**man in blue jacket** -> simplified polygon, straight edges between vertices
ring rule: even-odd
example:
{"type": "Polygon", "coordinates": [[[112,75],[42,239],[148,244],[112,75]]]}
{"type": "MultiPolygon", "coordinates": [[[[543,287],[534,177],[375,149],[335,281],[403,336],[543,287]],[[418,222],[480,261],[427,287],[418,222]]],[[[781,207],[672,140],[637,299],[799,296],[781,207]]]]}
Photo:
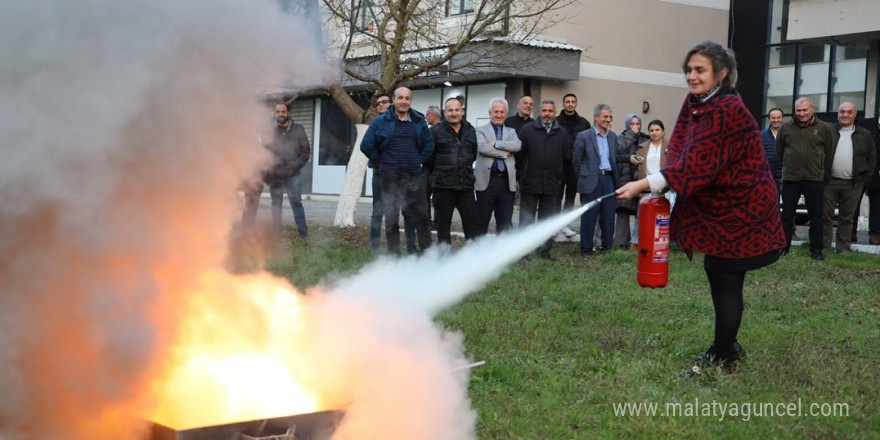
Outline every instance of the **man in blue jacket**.
{"type": "Polygon", "coordinates": [[[411,108],[412,100],[412,91],[404,86],[395,90],[393,98],[394,105],[373,120],[361,143],[361,151],[372,161],[376,163],[381,175],[387,247],[389,252],[396,255],[400,254],[399,218],[401,207],[412,215],[417,234],[418,244],[422,252],[431,245],[431,235],[428,226],[428,208],[425,196],[424,178],[422,176],[422,165],[432,156],[434,149],[434,139],[422,114],[411,108]]]}
{"type": "Polygon", "coordinates": [[[776,150],[776,137],[780,127],[784,120],[784,114],[781,108],[773,108],[768,112],[767,116],[769,124],[768,128],[761,132],[763,145],[766,157],[779,192],[781,193],[782,181],[782,162],[777,159],[776,150]]]}

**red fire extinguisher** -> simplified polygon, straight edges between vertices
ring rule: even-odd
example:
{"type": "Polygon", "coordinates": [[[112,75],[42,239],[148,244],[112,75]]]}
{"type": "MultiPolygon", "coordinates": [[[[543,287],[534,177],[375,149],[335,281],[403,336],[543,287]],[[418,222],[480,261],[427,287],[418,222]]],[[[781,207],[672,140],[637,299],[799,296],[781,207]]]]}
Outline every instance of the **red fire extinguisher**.
{"type": "Polygon", "coordinates": [[[643,197],[639,204],[638,211],[639,228],[638,233],[638,254],[637,258],[638,284],[643,287],[659,288],[666,287],[668,280],[668,269],[670,225],[670,203],[661,193],[653,193],[649,196],[643,197]]]}

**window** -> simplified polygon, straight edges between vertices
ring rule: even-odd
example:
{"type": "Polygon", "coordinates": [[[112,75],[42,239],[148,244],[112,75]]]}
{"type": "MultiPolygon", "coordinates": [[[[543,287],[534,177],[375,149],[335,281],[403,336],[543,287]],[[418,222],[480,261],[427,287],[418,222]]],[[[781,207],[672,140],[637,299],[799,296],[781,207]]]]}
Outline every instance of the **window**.
{"type": "Polygon", "coordinates": [[[321,98],[321,129],[318,164],[323,166],[330,165],[346,165],[350,158],[356,134],[354,125],[331,98],[321,98]]]}
{"type": "Polygon", "coordinates": [[[785,16],[788,8],[784,8],[783,1],[772,1],[770,6],[771,18],[769,23],[770,27],[769,44],[778,44],[784,42],[785,27],[787,20],[785,16]]]}
{"type": "Polygon", "coordinates": [[[817,113],[834,113],[841,102],[848,101],[855,102],[858,110],[864,111],[867,99],[866,92],[869,48],[866,44],[828,45],[786,40],[786,28],[789,0],[771,0],[768,5],[770,16],[767,25],[766,48],[767,71],[765,77],[764,111],[774,107],[781,107],[787,115],[792,112],[795,99],[802,96],[811,98],[815,104],[817,113]]]}
{"type": "Polygon", "coordinates": [[[371,0],[358,0],[358,4],[356,8],[355,23],[358,29],[364,32],[371,32],[375,30],[375,16],[372,10],[373,6],[371,0]]]}
{"type": "Polygon", "coordinates": [[[868,49],[866,48],[851,46],[845,46],[839,49],[838,48],[838,53],[842,55],[842,57],[837,59],[844,60],[852,60],[867,59],[868,55],[868,49]]]}
{"type": "Polygon", "coordinates": [[[835,53],[831,79],[832,89],[832,100],[829,111],[835,111],[842,102],[850,101],[855,103],[858,111],[864,110],[868,49],[851,46],[837,46],[835,53]]]}
{"type": "Polygon", "coordinates": [[[453,16],[467,14],[474,12],[474,0],[447,0],[447,16],[453,16]]]}
{"type": "Polygon", "coordinates": [[[779,47],[779,65],[794,65],[796,62],[796,58],[799,47],[801,51],[801,63],[819,63],[825,61],[825,46],[812,44],[807,44],[797,45],[793,44],[779,47]]]}

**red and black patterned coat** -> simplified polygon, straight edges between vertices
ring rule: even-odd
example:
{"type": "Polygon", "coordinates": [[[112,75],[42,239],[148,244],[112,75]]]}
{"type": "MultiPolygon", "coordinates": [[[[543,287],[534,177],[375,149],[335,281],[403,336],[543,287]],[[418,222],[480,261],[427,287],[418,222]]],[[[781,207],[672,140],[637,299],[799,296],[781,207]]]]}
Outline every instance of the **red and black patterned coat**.
{"type": "Polygon", "coordinates": [[[671,219],[671,237],[683,248],[722,258],[744,258],[762,255],[773,250],[784,248],[786,244],[780,219],[777,188],[765,158],[761,136],[756,122],[745,106],[740,96],[735,94],[724,94],[713,98],[704,103],[691,103],[688,98],[683,105],[670,140],[666,165],[661,171],[671,187],[678,195],[671,219]]]}

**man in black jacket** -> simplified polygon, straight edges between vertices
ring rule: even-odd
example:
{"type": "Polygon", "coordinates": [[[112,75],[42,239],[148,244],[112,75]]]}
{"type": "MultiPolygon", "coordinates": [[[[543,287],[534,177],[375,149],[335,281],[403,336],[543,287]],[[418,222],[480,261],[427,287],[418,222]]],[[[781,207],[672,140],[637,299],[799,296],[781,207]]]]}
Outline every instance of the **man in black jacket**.
{"type": "Polygon", "coordinates": [[[450,228],[454,209],[458,209],[466,239],[473,239],[478,233],[478,218],[474,192],[474,184],[475,180],[473,166],[477,153],[476,132],[472,125],[463,120],[463,107],[461,101],[456,98],[449,98],[444,105],[445,120],[432,126],[431,131],[434,137],[434,155],[427,165],[431,172],[434,212],[434,220],[437,231],[438,243],[451,243],[450,228]]]}
{"type": "Polygon", "coordinates": [[[272,215],[275,231],[280,235],[282,231],[282,212],[283,194],[287,192],[299,235],[303,238],[307,238],[308,230],[302,200],[300,173],[310,158],[310,144],[306,133],[302,125],[294,123],[290,117],[288,104],[280,103],[275,106],[276,125],[272,133],[262,138],[263,146],[273,154],[274,160],[273,165],[263,172],[262,182],[253,185],[245,192],[246,208],[242,216],[242,226],[253,227],[264,182],[269,187],[272,203],[272,215]]]}
{"type": "MultiPolygon", "coordinates": [[[[562,210],[569,210],[573,208],[575,197],[577,193],[577,177],[572,166],[573,148],[575,139],[578,133],[591,128],[591,124],[583,117],[576,112],[577,104],[577,99],[576,95],[572,93],[568,93],[563,98],[563,108],[556,120],[566,131],[568,135],[567,145],[564,151],[563,160],[564,175],[560,191],[560,196],[562,204],[562,210]]],[[[571,237],[577,234],[567,226],[562,231],[566,237],[571,237]]]]}
{"type": "MultiPolygon", "coordinates": [[[[524,125],[520,130],[522,166],[516,171],[520,177],[520,226],[524,227],[535,222],[535,218],[544,219],[557,214],[560,208],[559,189],[564,175],[563,164],[563,152],[568,144],[568,133],[556,120],[556,108],[554,100],[546,99],[541,102],[540,119],[524,125]]],[[[551,260],[556,260],[551,255],[552,239],[549,239],[535,251],[539,257],[551,260]]]]}
{"type": "MultiPolygon", "coordinates": [[[[517,112],[506,119],[504,125],[513,128],[519,135],[519,132],[523,126],[528,125],[535,120],[531,117],[532,113],[534,101],[532,97],[528,96],[524,96],[518,101],[517,108],[517,112]]],[[[521,166],[523,162],[521,151],[515,155],[517,179],[519,179],[522,168],[521,166]]]]}

